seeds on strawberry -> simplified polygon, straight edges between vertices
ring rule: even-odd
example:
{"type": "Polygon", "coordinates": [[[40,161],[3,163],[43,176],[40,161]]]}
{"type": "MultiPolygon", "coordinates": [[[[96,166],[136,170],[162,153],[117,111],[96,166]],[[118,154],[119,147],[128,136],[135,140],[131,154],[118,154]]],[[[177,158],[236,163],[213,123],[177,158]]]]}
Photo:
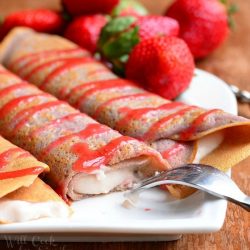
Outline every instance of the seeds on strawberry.
{"type": "Polygon", "coordinates": [[[179,27],[178,22],[171,18],[159,16],[144,16],[140,17],[130,16],[126,16],[124,17],[118,17],[113,19],[102,29],[98,45],[99,50],[104,58],[111,62],[114,66],[114,70],[118,73],[122,73],[129,54],[133,48],[138,42],[157,36],[177,36],[179,31],[179,27]]]}
{"type": "Polygon", "coordinates": [[[201,58],[206,56],[220,46],[227,36],[229,31],[228,24],[228,19],[226,7],[218,0],[176,0],[169,8],[166,13],[167,16],[174,18],[179,22],[180,26],[180,37],[184,39],[188,45],[191,51],[195,58],[201,58]]]}
{"type": "Polygon", "coordinates": [[[193,76],[194,70],[194,62],[193,57],[185,42],[181,39],[174,37],[156,37],[142,41],[137,45],[136,45],[130,54],[128,62],[126,66],[126,77],[139,83],[145,88],[162,96],[168,99],[174,99],[184,91],[189,85],[193,76]]]}

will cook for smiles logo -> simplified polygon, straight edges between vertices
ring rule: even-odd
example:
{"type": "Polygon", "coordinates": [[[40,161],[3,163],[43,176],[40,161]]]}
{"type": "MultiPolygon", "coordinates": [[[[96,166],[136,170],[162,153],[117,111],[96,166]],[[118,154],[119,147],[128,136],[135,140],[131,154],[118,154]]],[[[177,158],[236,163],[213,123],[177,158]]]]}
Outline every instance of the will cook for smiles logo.
{"type": "Polygon", "coordinates": [[[55,247],[60,250],[67,250],[67,246],[57,243],[53,237],[53,236],[46,237],[42,237],[38,235],[31,236],[23,235],[14,236],[12,235],[1,235],[0,240],[4,241],[5,243],[5,249],[15,249],[19,250],[38,249],[44,250],[47,249],[51,249],[55,247]]]}

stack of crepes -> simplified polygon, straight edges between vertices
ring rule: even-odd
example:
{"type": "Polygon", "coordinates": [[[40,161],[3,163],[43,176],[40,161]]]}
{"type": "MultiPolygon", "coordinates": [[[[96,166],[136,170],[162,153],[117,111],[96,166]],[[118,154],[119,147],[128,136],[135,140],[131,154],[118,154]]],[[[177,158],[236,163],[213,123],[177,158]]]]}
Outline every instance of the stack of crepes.
{"type": "Polygon", "coordinates": [[[37,176],[41,173],[49,170],[47,165],[37,160],[29,153],[0,137],[0,213],[0,224],[3,223],[22,222],[45,217],[68,217],[70,212],[69,208],[61,198],[47,185],[37,176]]]}
{"type": "Polygon", "coordinates": [[[51,186],[66,200],[68,196],[73,200],[78,200],[85,196],[106,193],[116,190],[124,190],[131,187],[134,183],[147,176],[154,175],[156,171],[166,170],[168,165],[158,152],[148,146],[144,143],[130,137],[124,136],[104,125],[99,124],[93,119],[73,108],[68,104],[57,99],[53,96],[43,92],[36,87],[28,83],[17,77],[0,66],[0,133],[5,137],[14,143],[30,152],[40,160],[46,163],[50,166],[50,172],[46,175],[51,186]]]}
{"type": "MultiPolygon", "coordinates": [[[[207,110],[177,102],[172,102],[144,90],[132,82],[118,78],[106,67],[89,56],[87,52],[61,37],[38,33],[26,28],[15,28],[4,40],[0,48],[0,61],[8,68],[23,78],[29,80],[40,88],[66,101],[106,125],[117,130],[123,134],[142,140],[161,153],[173,168],[185,163],[200,161],[199,162],[212,165],[222,170],[226,170],[250,155],[250,121],[245,118],[226,113],[221,110],[207,110]]],[[[171,190],[177,196],[185,196],[185,191],[171,190]]]]}

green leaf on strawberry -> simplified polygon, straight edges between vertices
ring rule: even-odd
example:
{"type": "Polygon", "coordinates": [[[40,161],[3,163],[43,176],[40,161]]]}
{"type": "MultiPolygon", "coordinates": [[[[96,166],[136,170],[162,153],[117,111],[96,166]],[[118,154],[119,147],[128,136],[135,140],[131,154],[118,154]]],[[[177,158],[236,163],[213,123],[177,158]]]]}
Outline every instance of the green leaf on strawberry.
{"type": "Polygon", "coordinates": [[[134,46],[139,42],[138,27],[134,25],[136,18],[134,17],[128,16],[126,17],[118,17],[112,20],[102,29],[98,44],[99,50],[103,57],[109,60],[114,66],[114,70],[120,70],[123,66],[127,59],[128,55],[131,51],[134,46]]]}
{"type": "Polygon", "coordinates": [[[130,16],[116,17],[106,24],[102,30],[99,39],[98,45],[98,49],[103,58],[108,61],[112,64],[116,73],[123,72],[124,67],[127,61],[129,55],[135,45],[144,40],[157,36],[177,36],[179,32],[179,25],[177,21],[173,19],[168,17],[148,15],[149,16],[139,16],[141,17],[130,16]]]}
{"type": "Polygon", "coordinates": [[[120,0],[119,4],[113,9],[111,15],[115,17],[118,16],[125,16],[129,15],[136,16],[143,16],[148,14],[148,12],[146,8],[140,3],[138,1],[132,0],[120,0]]]}

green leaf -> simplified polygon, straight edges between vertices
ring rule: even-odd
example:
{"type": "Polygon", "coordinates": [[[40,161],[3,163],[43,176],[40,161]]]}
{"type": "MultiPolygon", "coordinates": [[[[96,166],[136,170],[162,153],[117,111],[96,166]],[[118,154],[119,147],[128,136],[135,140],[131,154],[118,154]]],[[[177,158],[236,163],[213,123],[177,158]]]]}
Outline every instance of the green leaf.
{"type": "Polygon", "coordinates": [[[130,10],[132,10],[139,15],[144,16],[142,15],[147,15],[148,13],[147,9],[140,3],[138,1],[132,0],[120,0],[119,4],[114,8],[111,14],[114,17],[118,16],[124,11],[132,9],[130,10]]]}
{"type": "Polygon", "coordinates": [[[112,20],[102,29],[100,37],[98,43],[98,50],[101,55],[107,60],[113,64],[114,69],[117,72],[122,73],[124,69],[124,66],[128,59],[129,54],[133,48],[139,41],[139,27],[135,25],[137,18],[129,16],[124,17],[117,17],[112,20]]]}
{"type": "Polygon", "coordinates": [[[106,42],[102,48],[102,54],[108,59],[116,59],[128,54],[129,54],[132,49],[139,41],[138,30],[139,30],[137,26],[135,26],[135,27],[128,30],[127,31],[120,34],[114,39],[110,39],[107,43],[106,42]]]}

